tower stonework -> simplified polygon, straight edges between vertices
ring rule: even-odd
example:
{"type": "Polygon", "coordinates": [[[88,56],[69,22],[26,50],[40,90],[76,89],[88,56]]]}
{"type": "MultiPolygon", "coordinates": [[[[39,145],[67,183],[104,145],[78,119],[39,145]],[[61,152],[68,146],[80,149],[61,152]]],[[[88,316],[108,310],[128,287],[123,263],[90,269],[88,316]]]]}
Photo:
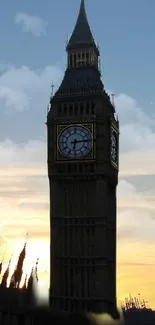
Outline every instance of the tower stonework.
{"type": "Polygon", "coordinates": [[[48,173],[50,189],[50,219],[51,239],[50,256],[51,260],[50,281],[50,303],[54,311],[78,312],[89,311],[100,313],[106,312],[116,317],[116,191],[118,180],[118,165],[119,151],[118,147],[119,133],[119,123],[115,116],[115,109],[109,97],[104,88],[99,67],[99,50],[95,42],[87,20],[84,1],[82,0],[78,17],[73,33],[67,45],[68,64],[61,85],[50,101],[50,110],[47,117],[48,141],[48,173]]]}

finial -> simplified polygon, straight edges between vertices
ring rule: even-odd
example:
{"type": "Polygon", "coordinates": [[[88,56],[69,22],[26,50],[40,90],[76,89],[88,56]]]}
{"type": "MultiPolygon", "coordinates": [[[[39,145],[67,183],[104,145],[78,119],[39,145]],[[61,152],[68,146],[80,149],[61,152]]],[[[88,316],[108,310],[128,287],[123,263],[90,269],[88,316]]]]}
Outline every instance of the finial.
{"type": "Polygon", "coordinates": [[[35,274],[37,282],[38,282],[39,278],[38,280],[38,269],[37,269],[39,261],[39,259],[38,257],[36,262],[35,269],[35,274]]]}
{"type": "Polygon", "coordinates": [[[83,6],[84,11],[85,9],[85,0],[81,0],[81,10],[83,6]]]}
{"type": "Polygon", "coordinates": [[[55,88],[54,83],[52,83],[51,88],[52,88],[51,97],[53,97],[54,91],[54,86],[55,88]]]}
{"type": "Polygon", "coordinates": [[[37,258],[36,265],[38,265],[39,259],[40,258],[37,258]]]}
{"type": "Polygon", "coordinates": [[[66,47],[68,45],[69,39],[69,34],[68,32],[66,43],[66,47]]]}
{"type": "Polygon", "coordinates": [[[111,94],[112,102],[112,104],[115,108],[115,94],[111,94]]]}
{"type": "Polygon", "coordinates": [[[25,245],[27,244],[28,238],[28,231],[26,234],[25,245]]]}
{"type": "Polygon", "coordinates": [[[47,106],[47,115],[49,113],[50,109],[50,102],[47,106]]]}

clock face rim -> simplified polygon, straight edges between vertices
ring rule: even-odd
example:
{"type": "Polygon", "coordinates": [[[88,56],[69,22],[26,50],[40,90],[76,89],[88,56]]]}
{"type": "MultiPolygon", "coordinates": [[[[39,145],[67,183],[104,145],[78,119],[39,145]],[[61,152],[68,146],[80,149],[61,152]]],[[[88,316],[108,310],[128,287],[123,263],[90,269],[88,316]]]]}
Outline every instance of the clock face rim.
{"type": "MultiPolygon", "coordinates": [[[[89,124],[87,126],[83,124],[76,123],[74,124],[65,125],[61,131],[59,133],[57,137],[57,147],[59,151],[59,152],[62,156],[64,160],[65,159],[69,161],[75,161],[80,160],[87,159],[87,158],[93,149],[93,133],[91,129],[90,131],[89,124]],[[82,154],[82,151],[78,156],[74,154],[71,155],[73,156],[68,156],[60,147],[60,139],[64,132],[68,130],[66,129],[70,129],[73,128],[80,128],[86,132],[84,136],[85,137],[89,135],[90,143],[90,144],[87,148],[83,146],[82,144],[81,149],[82,147],[86,149],[85,151],[86,152],[82,154]]],[[[81,140],[80,142],[82,142],[82,139],[81,140]]],[[[82,138],[82,136],[80,137],[82,138]]],[[[84,139],[83,140],[84,142],[84,139]]]]}
{"type": "Polygon", "coordinates": [[[111,162],[116,166],[118,166],[118,134],[116,130],[114,129],[116,128],[111,127],[111,146],[110,150],[111,162]],[[115,149],[115,156],[114,158],[114,153],[111,152],[115,149]],[[113,140],[115,140],[115,144],[113,144],[113,140]]]}

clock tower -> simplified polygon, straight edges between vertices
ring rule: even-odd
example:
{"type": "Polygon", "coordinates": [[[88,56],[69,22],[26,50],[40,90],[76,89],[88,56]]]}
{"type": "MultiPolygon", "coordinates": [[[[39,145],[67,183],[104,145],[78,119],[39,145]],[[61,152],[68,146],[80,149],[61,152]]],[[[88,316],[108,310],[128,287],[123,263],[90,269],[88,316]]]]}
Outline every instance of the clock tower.
{"type": "Polygon", "coordinates": [[[119,129],[119,123],[115,116],[115,109],[104,87],[99,66],[99,49],[95,42],[87,19],[84,0],[81,0],[79,15],[72,35],[67,45],[68,64],[61,85],[50,100],[50,108],[47,118],[48,140],[48,173],[50,189],[50,234],[51,238],[50,255],[51,268],[50,273],[50,303],[54,311],[79,312],[90,311],[98,313],[107,312],[115,318],[117,314],[116,299],[116,189],[118,181],[118,165],[119,151],[118,147],[119,129]]]}

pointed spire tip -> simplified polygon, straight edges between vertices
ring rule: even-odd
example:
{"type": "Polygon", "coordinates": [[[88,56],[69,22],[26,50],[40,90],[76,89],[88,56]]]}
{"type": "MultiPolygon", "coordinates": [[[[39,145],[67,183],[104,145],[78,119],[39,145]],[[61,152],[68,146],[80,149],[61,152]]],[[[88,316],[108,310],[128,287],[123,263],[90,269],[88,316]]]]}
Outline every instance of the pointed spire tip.
{"type": "Polygon", "coordinates": [[[75,27],[70,39],[67,45],[67,50],[72,49],[77,47],[86,45],[87,46],[96,46],[91,30],[88,22],[87,17],[85,6],[85,0],[81,0],[81,3],[79,12],[75,27]]]}

